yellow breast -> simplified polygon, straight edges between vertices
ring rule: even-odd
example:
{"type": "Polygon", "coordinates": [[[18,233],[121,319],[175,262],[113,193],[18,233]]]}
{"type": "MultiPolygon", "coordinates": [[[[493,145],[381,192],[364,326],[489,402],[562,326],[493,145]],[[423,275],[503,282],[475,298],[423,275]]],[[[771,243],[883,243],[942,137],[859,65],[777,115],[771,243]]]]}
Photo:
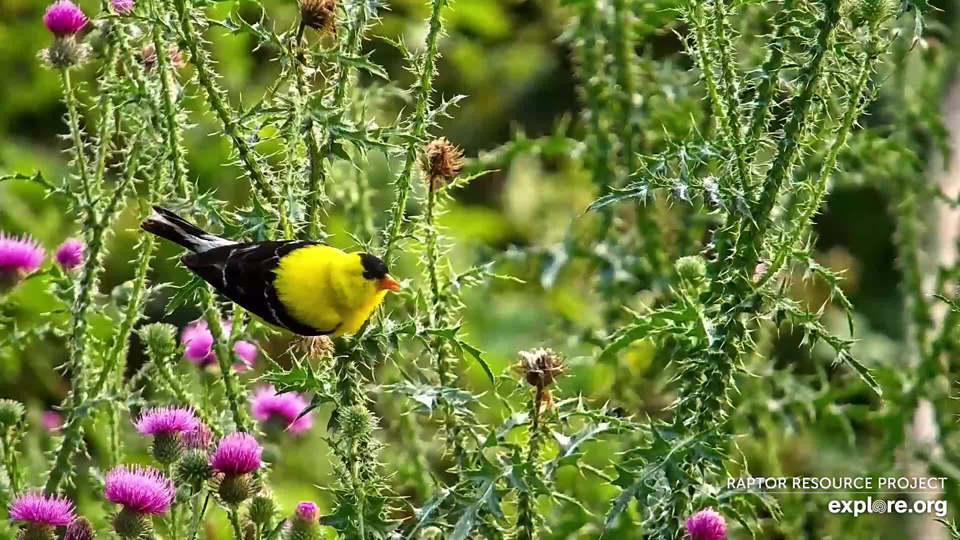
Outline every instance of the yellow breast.
{"type": "Polygon", "coordinates": [[[333,337],[356,332],[370,316],[385,296],[386,291],[380,290],[375,282],[363,278],[363,268],[358,256],[327,246],[318,245],[301,248],[285,256],[275,272],[277,277],[274,283],[281,301],[291,316],[304,324],[325,332],[335,330],[333,337]]]}

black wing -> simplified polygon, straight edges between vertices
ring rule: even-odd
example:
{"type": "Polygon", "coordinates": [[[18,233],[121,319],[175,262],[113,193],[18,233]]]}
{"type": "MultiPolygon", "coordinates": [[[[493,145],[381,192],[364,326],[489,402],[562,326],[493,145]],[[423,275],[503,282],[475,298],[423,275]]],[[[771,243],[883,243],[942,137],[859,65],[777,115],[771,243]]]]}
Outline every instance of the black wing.
{"type": "Polygon", "coordinates": [[[302,241],[268,241],[264,242],[234,244],[184,256],[181,261],[191,270],[231,300],[270,323],[287,329],[297,334],[310,336],[331,334],[336,329],[320,330],[306,325],[294,319],[281,303],[274,286],[275,272],[282,257],[300,248],[319,244],[318,242],[302,241]]]}

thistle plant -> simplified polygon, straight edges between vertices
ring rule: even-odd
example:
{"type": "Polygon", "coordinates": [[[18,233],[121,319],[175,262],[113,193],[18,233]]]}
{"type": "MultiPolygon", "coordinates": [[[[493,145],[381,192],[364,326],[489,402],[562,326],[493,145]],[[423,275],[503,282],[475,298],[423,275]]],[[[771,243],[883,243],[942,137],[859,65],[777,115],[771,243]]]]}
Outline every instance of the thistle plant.
{"type": "MultiPolygon", "coordinates": [[[[893,476],[899,461],[919,475],[955,477],[955,403],[949,359],[958,348],[957,257],[926,260],[930,237],[955,251],[955,230],[927,223],[926,214],[958,207],[958,191],[928,181],[926,156],[949,157],[950,133],[936,109],[953,58],[922,5],[884,0],[777,2],[586,0],[518,7],[498,17],[444,0],[388,5],[377,0],[301,0],[294,5],[212,3],[190,0],[111,0],[94,9],[59,0],[37,22],[52,34],[38,59],[61,85],[66,173],[2,172],[3,185],[29,186],[48,195],[69,231],[0,232],[0,358],[56,358],[58,395],[0,400],[0,504],[11,525],[0,532],[31,540],[153,537],[186,540],[220,534],[239,540],[554,538],[878,537],[885,524],[822,513],[825,495],[763,494],[727,487],[736,476],[893,476]],[[157,205],[228,241],[326,243],[379,257],[397,288],[355,333],[297,337],[268,324],[222,293],[223,288],[185,271],[162,240],[137,229],[157,205]],[[477,114],[499,100],[450,92],[476,45],[464,30],[485,17],[512,26],[536,10],[544,28],[516,36],[544,36],[566,77],[541,77],[576,99],[549,127],[524,125],[522,106],[509,141],[481,151],[477,114]],[[866,183],[889,199],[904,310],[902,336],[882,336],[839,266],[822,252],[817,227],[830,196],[866,183]],[[800,452],[820,440],[871,457],[844,469],[800,452]],[[465,204],[479,193],[498,193],[486,206],[465,204]],[[238,76],[237,58],[250,60],[250,77],[238,76]],[[55,426],[38,411],[51,408],[63,419],[55,426]]],[[[519,52],[500,71],[541,72],[551,54],[527,63],[519,52]]],[[[240,288],[263,287],[270,271],[240,288]]],[[[942,496],[960,502],[953,486],[942,496]]]]}

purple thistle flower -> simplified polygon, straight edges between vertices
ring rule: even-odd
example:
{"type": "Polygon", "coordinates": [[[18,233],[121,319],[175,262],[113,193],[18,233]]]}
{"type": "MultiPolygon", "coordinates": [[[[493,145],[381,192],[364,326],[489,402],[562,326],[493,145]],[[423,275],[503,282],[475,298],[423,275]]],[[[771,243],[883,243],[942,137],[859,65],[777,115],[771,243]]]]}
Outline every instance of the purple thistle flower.
{"type": "Polygon", "coordinates": [[[4,283],[15,284],[27,275],[36,271],[42,264],[45,253],[42,247],[27,236],[18,238],[0,233],[0,286],[4,283]]]}
{"type": "Polygon", "coordinates": [[[251,413],[254,419],[260,422],[268,422],[275,419],[281,420],[286,429],[295,434],[299,434],[311,428],[313,423],[312,413],[308,413],[298,419],[298,415],[308,406],[308,401],[300,395],[294,392],[289,392],[278,394],[272,385],[258,387],[251,399],[251,413]]]}
{"type": "Polygon", "coordinates": [[[43,19],[44,24],[49,31],[59,38],[66,36],[71,36],[79,32],[88,22],[87,18],[80,8],[69,0],[60,0],[52,5],[47,9],[43,19]]]}
{"type": "MultiPolygon", "coordinates": [[[[185,358],[199,367],[204,368],[218,364],[217,356],[213,350],[214,339],[206,321],[199,320],[185,328],[181,336],[181,342],[185,347],[185,358]]],[[[257,357],[257,349],[255,345],[245,341],[237,341],[234,345],[233,351],[239,355],[242,361],[234,364],[234,372],[246,371],[252,367],[257,357]]],[[[231,321],[223,321],[221,325],[224,334],[229,334],[232,329],[231,321]]]]}
{"type": "Polygon", "coordinates": [[[109,501],[124,506],[124,510],[131,510],[141,514],[159,515],[167,512],[174,499],[176,492],[173,482],[156,469],[150,467],[132,466],[121,465],[108,472],[105,482],[106,486],[105,495],[109,501]]]}
{"type": "Polygon", "coordinates": [[[112,0],[112,4],[113,10],[119,14],[125,15],[131,13],[135,7],[134,0],[112,0]]]}
{"type": "Polygon", "coordinates": [[[309,522],[313,522],[317,520],[318,514],[318,506],[313,502],[309,501],[299,502],[296,508],[296,516],[301,520],[309,522]]]}
{"type": "Polygon", "coordinates": [[[64,496],[48,496],[38,492],[29,492],[16,497],[9,508],[9,520],[14,521],[30,522],[34,524],[50,526],[66,526],[75,519],[73,502],[64,496]]]}
{"type": "Polygon", "coordinates": [[[80,240],[75,238],[70,238],[63,242],[57,249],[55,253],[55,259],[60,266],[67,270],[71,270],[81,265],[83,262],[84,243],[80,240]]]}
{"type": "Polygon", "coordinates": [[[181,434],[193,431],[198,427],[198,421],[192,410],[180,407],[162,407],[146,410],[136,424],[137,431],[146,435],[162,435],[181,434]]]}
{"type": "Polygon", "coordinates": [[[256,439],[247,433],[239,432],[225,436],[219,443],[211,459],[211,466],[218,471],[227,475],[241,475],[250,473],[258,469],[261,465],[261,457],[262,449],[256,439]]]}
{"type": "Polygon", "coordinates": [[[63,419],[60,414],[52,410],[48,410],[43,413],[42,418],[42,424],[45,429],[50,432],[58,431],[63,425],[63,419]]]}
{"type": "Polygon", "coordinates": [[[692,540],[722,540],[726,538],[727,526],[724,517],[711,507],[694,513],[686,522],[686,528],[692,540]]]}
{"type": "Polygon", "coordinates": [[[185,358],[199,367],[205,367],[216,363],[216,358],[212,351],[213,344],[214,340],[212,334],[209,330],[206,321],[200,320],[185,328],[181,336],[181,341],[185,348],[185,358]]]}
{"type": "Polygon", "coordinates": [[[205,424],[198,422],[196,427],[192,430],[182,434],[181,439],[185,447],[192,449],[204,450],[208,449],[212,441],[213,436],[211,431],[205,424]]]}
{"type": "Polygon", "coordinates": [[[241,372],[246,371],[252,368],[256,362],[258,351],[256,345],[246,341],[236,341],[232,350],[241,358],[242,362],[234,365],[234,370],[237,372],[241,372]]]}

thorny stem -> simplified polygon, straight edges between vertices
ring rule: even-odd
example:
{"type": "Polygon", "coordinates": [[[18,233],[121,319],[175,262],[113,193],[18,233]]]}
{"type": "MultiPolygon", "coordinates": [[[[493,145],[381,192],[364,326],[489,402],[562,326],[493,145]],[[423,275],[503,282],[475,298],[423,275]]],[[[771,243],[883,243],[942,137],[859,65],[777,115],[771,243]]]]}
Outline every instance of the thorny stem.
{"type": "Polygon", "coordinates": [[[201,522],[205,513],[210,497],[210,492],[207,492],[205,498],[202,491],[194,497],[192,503],[192,518],[191,527],[186,540],[194,540],[197,536],[201,522]],[[201,498],[205,499],[201,507],[200,502],[201,498]]]}
{"type": "Polygon", "coordinates": [[[746,148],[756,148],[755,142],[762,132],[765,125],[769,109],[774,100],[774,95],[783,63],[787,34],[791,27],[790,20],[790,14],[797,0],[784,0],[784,4],[775,16],[776,33],[768,47],[769,53],[761,68],[762,81],[757,89],[754,108],[749,132],[745,142],[746,148]]]}
{"type": "MultiPolygon", "coordinates": [[[[622,156],[627,176],[636,173],[639,167],[637,141],[639,134],[635,132],[633,117],[636,107],[634,102],[635,74],[633,67],[635,61],[632,10],[632,0],[613,0],[614,16],[613,48],[615,73],[620,104],[620,110],[618,116],[618,127],[622,156]]],[[[660,231],[654,218],[655,206],[649,204],[637,204],[635,213],[638,229],[642,238],[644,252],[654,274],[660,275],[666,263],[666,254],[662,247],[660,231]]]]}
{"type": "Polygon", "coordinates": [[[192,394],[187,391],[181,380],[176,377],[170,366],[176,361],[172,355],[165,357],[157,351],[153,351],[148,342],[148,356],[159,374],[165,386],[170,390],[180,403],[188,406],[199,416],[201,421],[220,439],[223,435],[223,431],[207,412],[206,408],[197,403],[192,394]]]}
{"type": "Polygon", "coordinates": [[[22,489],[21,482],[21,473],[19,469],[18,458],[18,454],[15,447],[17,438],[14,430],[20,430],[19,426],[11,428],[5,428],[2,437],[0,437],[0,449],[10,484],[12,495],[20,493],[22,489]]]}
{"type": "Polygon", "coordinates": [[[84,203],[88,208],[88,221],[91,225],[96,221],[96,217],[90,177],[88,171],[81,130],[76,98],[72,88],[69,70],[65,69],[61,71],[64,88],[64,95],[69,117],[78,172],[81,182],[81,187],[84,197],[84,203]]]}
{"type": "MultiPolygon", "coordinates": [[[[599,75],[604,69],[604,57],[606,53],[602,36],[601,23],[603,5],[598,5],[598,2],[584,2],[580,15],[580,29],[585,32],[582,37],[581,66],[579,71],[585,90],[585,101],[588,106],[584,108],[584,114],[589,127],[588,139],[593,141],[588,146],[591,154],[590,163],[593,181],[598,187],[600,196],[608,194],[613,186],[611,182],[612,176],[609,128],[601,113],[605,108],[601,105],[605,100],[606,81],[599,75]]],[[[605,207],[601,212],[598,237],[605,237],[613,220],[612,208],[605,207]]]]}
{"type": "Polygon", "coordinates": [[[227,402],[233,417],[237,431],[250,432],[251,428],[245,413],[243,398],[237,386],[236,376],[233,370],[233,354],[229,346],[229,337],[224,335],[221,325],[221,316],[216,304],[213,292],[208,287],[204,292],[205,316],[210,331],[214,338],[217,358],[224,384],[227,402]]]}
{"type": "MultiPolygon", "coordinates": [[[[100,102],[101,116],[99,124],[98,137],[97,160],[94,179],[91,189],[95,195],[99,195],[105,171],[107,157],[111,146],[110,141],[112,137],[111,128],[117,128],[114,116],[114,95],[110,92],[101,89],[100,102]]],[[[118,56],[117,46],[111,43],[107,48],[103,79],[105,86],[111,84],[115,78],[118,56]]]]}
{"type": "Polygon", "coordinates": [[[239,515],[239,511],[236,509],[232,509],[228,511],[231,524],[233,528],[235,537],[236,540],[244,540],[243,533],[240,523],[239,515]]]}
{"type": "MultiPolygon", "coordinates": [[[[187,174],[184,156],[182,152],[183,138],[181,126],[177,118],[177,111],[174,96],[175,91],[173,69],[169,56],[169,46],[163,35],[163,31],[161,25],[154,25],[153,30],[153,40],[157,65],[158,77],[161,83],[163,114],[166,125],[166,139],[167,147],[173,167],[173,176],[175,191],[180,198],[187,198],[187,174]]],[[[151,4],[155,17],[160,17],[159,0],[154,0],[151,4]]]]}
{"type": "MultiPolygon", "coordinates": [[[[307,220],[306,239],[321,239],[322,231],[319,216],[324,196],[324,183],[325,167],[316,134],[314,121],[312,116],[308,114],[305,120],[303,116],[303,100],[308,95],[309,89],[304,71],[304,67],[294,52],[291,61],[296,71],[296,90],[294,106],[294,116],[292,120],[298,143],[301,124],[305,124],[305,141],[310,162],[309,187],[308,191],[310,199],[307,220]]],[[[297,50],[301,49],[303,33],[305,26],[301,21],[297,37],[297,50]]]]}
{"type": "Polygon", "coordinates": [[[749,192],[752,182],[752,177],[745,158],[745,149],[739,121],[739,108],[740,110],[738,79],[732,57],[731,47],[727,33],[729,24],[727,17],[727,0],[715,0],[716,11],[714,15],[714,32],[717,41],[716,46],[721,70],[721,74],[726,102],[725,121],[726,135],[735,154],[741,187],[745,192],[749,192]]]}
{"type": "MultiPolygon", "coordinates": [[[[71,467],[71,460],[83,434],[82,420],[88,414],[80,411],[88,399],[87,379],[90,368],[88,364],[87,352],[89,323],[87,316],[102,265],[105,232],[111,222],[124,192],[133,179],[138,169],[140,146],[136,140],[125,166],[125,175],[98,221],[88,215],[86,228],[90,241],[87,247],[88,255],[84,263],[75,298],[71,311],[72,325],[69,352],[69,364],[72,374],[71,395],[63,430],[64,434],[59,446],[44,489],[47,494],[56,493],[71,467]]],[[[106,365],[90,395],[99,396],[113,368],[106,365]]],[[[88,207],[88,212],[92,215],[93,209],[88,207]]]]}
{"type": "Polygon", "coordinates": [[[242,135],[240,127],[226,103],[223,91],[217,84],[210,63],[207,51],[201,48],[201,37],[194,27],[192,19],[191,9],[186,0],[173,0],[180,22],[182,32],[190,53],[191,61],[196,68],[197,80],[205,90],[210,104],[222,124],[225,133],[230,139],[255,186],[268,202],[276,208],[279,216],[281,228],[287,238],[293,238],[293,231],[283,199],[275,191],[266,176],[254,150],[242,135]]]}
{"type": "MultiPolygon", "coordinates": [[[[873,64],[877,59],[874,50],[877,46],[877,36],[872,34],[867,46],[867,55],[861,62],[858,75],[849,95],[846,111],[827,155],[821,166],[817,180],[814,185],[813,192],[793,226],[791,237],[787,245],[792,247],[798,241],[819,209],[826,192],[827,185],[830,175],[834,172],[839,154],[845,145],[858,115],[863,106],[860,102],[864,96],[864,92],[871,76],[873,64]]],[[[779,253],[774,263],[758,281],[757,288],[761,287],[777,274],[786,261],[789,250],[785,250],[779,253]]]]}
{"type": "Polygon", "coordinates": [[[827,0],[825,4],[826,12],[823,20],[818,24],[819,30],[813,56],[804,69],[804,82],[801,92],[791,102],[791,115],[784,129],[784,134],[778,145],[776,156],[764,182],[764,190],[753,214],[757,225],[747,228],[745,236],[754,245],[744,250],[748,261],[743,267],[751,271],[759,255],[758,242],[762,242],[764,234],[772,218],[771,213],[779,195],[783,182],[792,170],[800,145],[800,137],[807,118],[809,109],[823,73],[823,63],[833,40],[833,32],[841,20],[840,0],[827,0]]]}
{"type": "Polygon", "coordinates": [[[413,172],[429,122],[428,114],[430,108],[433,80],[435,75],[436,63],[439,56],[438,44],[442,29],[441,9],[447,4],[447,0],[433,0],[425,51],[422,55],[422,61],[417,67],[419,76],[417,85],[416,108],[412,122],[412,139],[406,151],[404,166],[395,183],[396,198],[391,208],[385,250],[385,259],[389,265],[396,243],[400,238],[405,211],[410,192],[413,172]]]}
{"type": "MultiPolygon", "coordinates": [[[[309,193],[310,198],[307,217],[309,238],[319,238],[322,233],[320,218],[325,197],[324,181],[329,175],[327,168],[329,155],[337,141],[335,135],[330,135],[324,144],[325,149],[321,149],[313,131],[313,122],[311,118],[308,122],[308,133],[307,142],[311,160],[311,171],[309,193]]],[[[344,105],[353,74],[353,67],[346,62],[338,66],[337,76],[333,86],[334,92],[332,107],[336,112],[332,121],[335,125],[341,122],[344,114],[344,105]]],[[[369,16],[367,2],[359,2],[355,8],[357,13],[342,49],[351,56],[359,53],[363,35],[369,16]]],[[[298,77],[300,68],[298,65],[298,77]]]]}
{"type": "Polygon", "coordinates": [[[535,540],[537,536],[537,523],[539,519],[536,506],[536,497],[533,491],[535,483],[533,477],[542,473],[539,461],[539,457],[542,440],[542,428],[539,419],[541,404],[545,388],[538,386],[534,397],[531,403],[531,425],[525,460],[527,467],[526,489],[521,491],[518,498],[518,515],[517,519],[518,531],[517,540],[535,540]]]}

